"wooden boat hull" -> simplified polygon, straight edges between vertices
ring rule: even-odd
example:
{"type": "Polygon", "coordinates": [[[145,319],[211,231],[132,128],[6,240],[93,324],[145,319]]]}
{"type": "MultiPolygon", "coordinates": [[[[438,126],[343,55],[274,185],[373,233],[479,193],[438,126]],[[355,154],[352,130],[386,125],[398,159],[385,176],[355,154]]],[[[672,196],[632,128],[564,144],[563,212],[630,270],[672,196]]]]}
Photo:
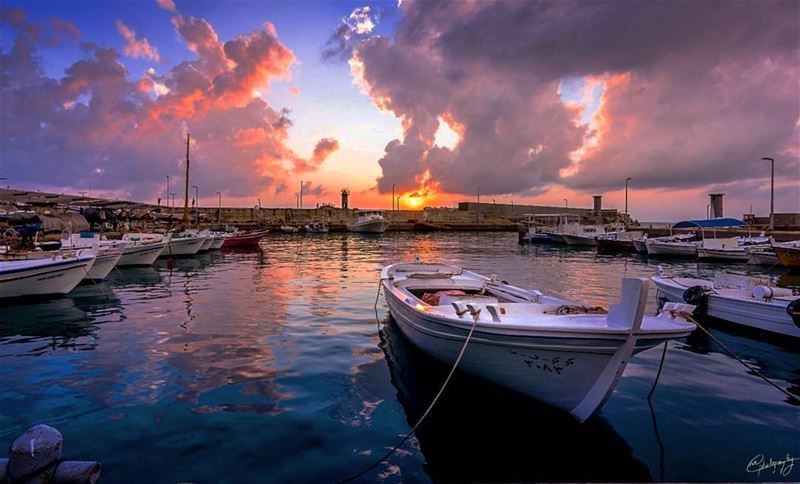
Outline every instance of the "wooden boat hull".
{"type": "MultiPolygon", "coordinates": [[[[12,261],[0,264],[0,299],[7,299],[34,296],[55,295],[67,294],[73,289],[84,279],[94,263],[94,256],[62,260],[41,260],[28,267],[19,266],[12,261]]],[[[28,263],[33,261],[23,261],[28,263]]]]}
{"type": "MultiPolygon", "coordinates": [[[[783,299],[774,299],[770,301],[763,301],[752,298],[726,298],[713,293],[708,296],[707,315],[740,325],[791,337],[800,338],[800,327],[796,326],[786,311],[786,307],[790,301],[783,299]]],[[[656,283],[658,297],[671,302],[684,302],[683,295],[688,286],[670,278],[656,276],[651,279],[656,283]]],[[[706,287],[712,287],[710,281],[706,281],[710,284],[706,287]]]]}
{"type": "Polygon", "coordinates": [[[386,231],[390,224],[387,220],[371,220],[363,222],[358,222],[347,224],[348,231],[360,233],[382,233],[386,231]]]}
{"type": "Polygon", "coordinates": [[[117,267],[134,266],[147,266],[152,265],[161,254],[167,246],[167,242],[150,243],[131,245],[126,246],[122,250],[122,255],[117,263],[117,267]]]}
{"type": "Polygon", "coordinates": [[[788,267],[800,267],[800,248],[794,248],[774,246],[773,249],[774,250],[780,265],[788,267]]]}

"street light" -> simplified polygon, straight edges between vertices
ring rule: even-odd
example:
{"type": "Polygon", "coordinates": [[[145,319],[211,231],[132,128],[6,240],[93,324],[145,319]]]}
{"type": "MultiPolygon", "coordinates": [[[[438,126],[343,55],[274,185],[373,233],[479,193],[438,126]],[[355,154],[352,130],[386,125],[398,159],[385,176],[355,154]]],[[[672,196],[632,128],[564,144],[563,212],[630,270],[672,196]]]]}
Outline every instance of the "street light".
{"type": "Polygon", "coordinates": [[[166,200],[166,205],[169,206],[170,202],[170,176],[168,175],[166,176],[167,180],[166,200]]]}
{"type": "Polygon", "coordinates": [[[770,230],[774,230],[774,159],[767,157],[760,158],[764,161],[771,161],[771,190],[770,211],[770,230]]]}
{"type": "Polygon", "coordinates": [[[221,225],[221,192],[217,191],[216,193],[218,196],[219,201],[218,210],[218,225],[221,225]]]}
{"type": "Polygon", "coordinates": [[[565,208],[568,208],[568,200],[569,199],[565,198],[563,200],[565,203],[565,208]]]}
{"type": "Polygon", "coordinates": [[[478,186],[477,189],[477,203],[480,204],[480,194],[481,186],[478,186]]]}
{"type": "Polygon", "coordinates": [[[196,224],[199,229],[199,187],[197,186],[192,186],[195,190],[195,204],[196,220],[196,224]]]}
{"type": "Polygon", "coordinates": [[[395,195],[394,197],[395,189],[395,184],[392,184],[392,210],[396,209],[395,208],[395,195]]]}
{"type": "Polygon", "coordinates": [[[625,217],[626,215],[625,224],[626,228],[627,228],[629,216],[628,215],[628,184],[632,179],[631,177],[627,177],[625,181],[625,217]]]}

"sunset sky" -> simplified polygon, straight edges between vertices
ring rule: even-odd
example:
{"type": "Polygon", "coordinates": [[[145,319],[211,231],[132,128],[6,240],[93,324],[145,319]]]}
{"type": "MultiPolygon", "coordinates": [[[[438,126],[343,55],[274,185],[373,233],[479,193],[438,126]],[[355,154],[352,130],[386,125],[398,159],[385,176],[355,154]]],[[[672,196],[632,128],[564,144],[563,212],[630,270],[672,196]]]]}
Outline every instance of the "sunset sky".
{"type": "Polygon", "coordinates": [[[0,152],[2,184],[18,188],[63,191],[154,202],[166,193],[166,177],[181,197],[185,133],[192,133],[190,185],[200,185],[201,204],[216,204],[218,190],[227,206],[293,206],[300,183],[305,182],[304,206],[338,201],[340,187],[351,188],[351,206],[389,208],[392,184],[401,195],[401,206],[453,206],[457,201],[472,200],[523,203],[590,206],[592,194],[604,194],[604,206],[623,209],[625,177],[632,177],[629,195],[631,216],[646,221],[705,217],[708,192],[726,192],[726,215],[739,216],[750,208],[763,217],[769,212],[769,164],[760,157],[776,158],[776,212],[800,212],[800,2],[414,2],[212,2],[171,0],[103,2],[11,2],[0,6],[1,83],[0,152]]]}

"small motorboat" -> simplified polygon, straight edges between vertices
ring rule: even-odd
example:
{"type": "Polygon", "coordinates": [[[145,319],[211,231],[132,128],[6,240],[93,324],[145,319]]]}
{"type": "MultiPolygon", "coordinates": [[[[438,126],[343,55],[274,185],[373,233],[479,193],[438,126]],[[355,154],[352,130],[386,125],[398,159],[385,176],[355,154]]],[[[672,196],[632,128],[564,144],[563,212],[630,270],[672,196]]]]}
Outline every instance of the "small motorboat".
{"type": "MultiPolygon", "coordinates": [[[[452,365],[460,352],[470,331],[474,330],[458,368],[566,411],[582,421],[592,416],[612,393],[631,355],[670,339],[683,337],[695,330],[695,325],[672,313],[663,312],[659,317],[644,316],[649,284],[648,279],[623,279],[622,299],[606,313],[602,308],[593,308],[512,286],[494,277],[488,278],[458,267],[442,264],[400,263],[383,267],[381,274],[381,283],[390,312],[403,333],[415,345],[435,358],[452,365]]],[[[684,305],[682,309],[691,311],[694,306],[684,305]]]]}
{"type": "Polygon", "coordinates": [[[243,232],[237,231],[226,234],[222,246],[223,249],[246,247],[257,247],[260,241],[269,232],[266,230],[259,230],[261,231],[243,232]]]}
{"type": "Polygon", "coordinates": [[[0,260],[0,299],[5,299],[35,296],[67,294],[79,284],[87,275],[95,261],[95,254],[88,251],[74,255],[53,255],[47,258],[39,258],[20,260],[0,260]]]}
{"type": "Polygon", "coordinates": [[[169,240],[163,235],[159,234],[141,233],[127,233],[122,236],[121,242],[123,242],[122,255],[120,259],[117,263],[117,267],[136,266],[148,266],[153,264],[166,248],[169,240]]]}
{"type": "Polygon", "coordinates": [[[304,228],[307,233],[329,233],[329,228],[325,223],[321,222],[312,222],[305,225],[304,228]]]}
{"type": "Polygon", "coordinates": [[[384,217],[384,211],[356,211],[356,221],[347,224],[348,231],[362,233],[382,233],[386,231],[390,224],[384,217]]]}
{"type": "Polygon", "coordinates": [[[701,279],[663,276],[659,267],[652,279],[656,285],[659,297],[670,302],[686,302],[697,306],[700,312],[709,316],[745,326],[786,336],[800,338],[800,296],[794,295],[792,289],[773,287],[768,278],[735,275],[717,272],[713,281],[701,279]]]}
{"type": "Polygon", "coordinates": [[[282,225],[280,228],[281,232],[291,234],[299,233],[300,229],[299,227],[288,225],[282,225]]]}

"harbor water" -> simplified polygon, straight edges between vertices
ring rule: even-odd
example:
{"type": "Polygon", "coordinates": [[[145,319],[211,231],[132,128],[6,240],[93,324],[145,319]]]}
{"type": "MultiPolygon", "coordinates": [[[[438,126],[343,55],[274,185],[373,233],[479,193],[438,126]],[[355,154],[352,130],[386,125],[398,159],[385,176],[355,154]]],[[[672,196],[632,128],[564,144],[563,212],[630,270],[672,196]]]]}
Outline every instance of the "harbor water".
{"type": "MultiPolygon", "coordinates": [[[[621,277],[652,276],[657,263],[636,255],[597,255],[593,249],[519,246],[516,233],[432,233],[390,232],[379,236],[339,233],[312,235],[269,235],[259,249],[211,252],[169,263],[162,258],[152,267],[119,269],[98,285],[84,284],[64,298],[0,306],[0,448],[35,423],[48,423],[64,433],[65,458],[101,461],[104,482],[330,482],[345,478],[382,456],[420,418],[450,369],[414,349],[390,320],[382,296],[374,310],[380,267],[400,260],[445,261],[519,285],[577,301],[606,306],[618,297],[621,277]]],[[[670,342],[656,390],[648,400],[662,356],[662,346],[633,356],[618,386],[598,415],[582,426],[563,413],[458,372],[437,406],[414,438],[388,460],[360,478],[364,481],[405,482],[454,481],[800,481],[800,408],[752,374],[707,337],[697,331],[686,340],[670,342]],[[797,465],[759,466],[759,455],[765,462],[797,458],[797,465]]],[[[800,348],[718,323],[708,322],[714,335],[779,385],[800,397],[800,348]]],[[[666,274],[712,276],[715,270],[774,276],[784,286],[800,287],[800,278],[783,269],[755,268],[740,264],[658,261],[666,274]]],[[[656,311],[655,290],[651,290],[649,311],[656,311]]]]}

